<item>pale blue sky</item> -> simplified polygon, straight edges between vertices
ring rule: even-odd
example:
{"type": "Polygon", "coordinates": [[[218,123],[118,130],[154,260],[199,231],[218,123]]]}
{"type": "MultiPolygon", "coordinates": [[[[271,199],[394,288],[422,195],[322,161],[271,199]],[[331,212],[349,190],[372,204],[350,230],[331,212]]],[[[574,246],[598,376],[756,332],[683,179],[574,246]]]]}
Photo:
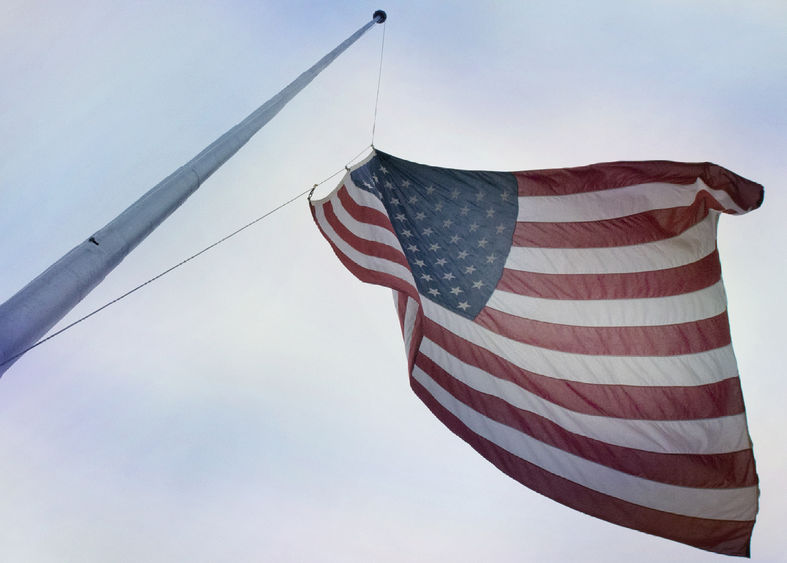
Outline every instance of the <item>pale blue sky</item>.
{"type": "MultiPolygon", "coordinates": [[[[376,141],[378,147],[406,159],[451,167],[505,170],[570,166],[610,160],[659,159],[715,162],[766,186],[765,205],[748,216],[721,218],[719,241],[733,332],[763,492],[752,561],[783,560],[783,517],[787,503],[782,362],[785,272],[784,179],[787,175],[787,3],[768,1],[451,2],[435,2],[195,1],[156,2],[4,0],[0,11],[0,299],[5,299],[260,104],[383,8],[389,12],[376,141]]],[[[0,545],[6,561],[568,561],[641,562],[722,560],[718,556],[595,520],[538,496],[504,476],[436,421],[409,389],[403,350],[389,290],[359,283],[343,268],[315,229],[305,199],[24,357],[0,381],[0,545]]],[[[376,26],[328,69],[211,179],[68,317],[74,320],[333,173],[370,142],[382,26],[376,26]]]]}

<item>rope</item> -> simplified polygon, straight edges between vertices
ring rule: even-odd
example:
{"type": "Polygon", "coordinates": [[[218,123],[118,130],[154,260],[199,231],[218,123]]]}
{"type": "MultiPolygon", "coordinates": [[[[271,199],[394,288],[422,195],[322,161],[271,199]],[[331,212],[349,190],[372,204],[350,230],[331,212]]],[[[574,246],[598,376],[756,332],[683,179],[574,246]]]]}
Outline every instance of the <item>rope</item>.
{"type": "Polygon", "coordinates": [[[383,30],[381,46],[380,57],[377,86],[377,90],[376,94],[375,103],[373,123],[371,139],[371,145],[374,149],[374,142],[379,99],[380,89],[382,70],[383,59],[385,40],[385,34],[386,26],[383,22],[383,30]]]}
{"type": "MultiPolygon", "coordinates": [[[[335,172],[310,188],[304,191],[220,239],[185,259],[158,274],[123,294],[108,302],[87,314],[7,359],[0,363],[1,366],[14,361],[26,353],[53,338],[59,335],[103,310],[116,303],[178,268],[219,245],[259,222],[305,195],[309,193],[309,198],[315,188],[348,169],[347,165],[345,167],[335,172]]],[[[347,163],[348,164],[356,159],[367,150],[368,146],[347,163]]]]}

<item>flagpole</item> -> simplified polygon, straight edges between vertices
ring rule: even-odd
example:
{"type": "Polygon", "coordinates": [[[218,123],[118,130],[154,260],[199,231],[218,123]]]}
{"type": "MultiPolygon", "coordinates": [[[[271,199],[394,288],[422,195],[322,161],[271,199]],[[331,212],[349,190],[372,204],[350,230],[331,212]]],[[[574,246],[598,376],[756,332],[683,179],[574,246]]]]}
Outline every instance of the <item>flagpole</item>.
{"type": "Polygon", "coordinates": [[[243,146],[295,96],[335,59],[376,23],[383,23],[387,16],[383,10],[374,11],[373,18],[283,89],[198,154],[191,160],[151,189],[114,219],[86,240],[75,247],[0,306],[0,376],[27,350],[93,289],[143,240],[184,202],[211,175],[243,146]]]}

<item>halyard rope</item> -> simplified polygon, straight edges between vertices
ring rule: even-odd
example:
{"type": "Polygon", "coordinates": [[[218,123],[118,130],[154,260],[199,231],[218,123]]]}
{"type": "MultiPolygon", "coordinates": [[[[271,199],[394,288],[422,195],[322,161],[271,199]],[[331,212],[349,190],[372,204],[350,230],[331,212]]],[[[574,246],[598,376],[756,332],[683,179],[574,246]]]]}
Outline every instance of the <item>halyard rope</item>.
{"type": "MultiPolygon", "coordinates": [[[[128,291],[69,324],[3,361],[0,365],[4,365],[13,361],[47,341],[59,335],[103,310],[116,303],[178,268],[233,237],[307,194],[311,195],[315,188],[341,173],[347,171],[349,167],[345,167],[335,172],[310,188],[302,192],[290,199],[211,244],[128,291]]],[[[367,150],[368,146],[347,163],[351,163],[367,150]]]]}
{"type": "Polygon", "coordinates": [[[381,80],[384,50],[386,25],[383,22],[383,30],[381,46],[379,68],[378,73],[377,90],[375,100],[373,123],[371,141],[372,149],[374,146],[374,140],[376,128],[376,124],[381,80]]]}

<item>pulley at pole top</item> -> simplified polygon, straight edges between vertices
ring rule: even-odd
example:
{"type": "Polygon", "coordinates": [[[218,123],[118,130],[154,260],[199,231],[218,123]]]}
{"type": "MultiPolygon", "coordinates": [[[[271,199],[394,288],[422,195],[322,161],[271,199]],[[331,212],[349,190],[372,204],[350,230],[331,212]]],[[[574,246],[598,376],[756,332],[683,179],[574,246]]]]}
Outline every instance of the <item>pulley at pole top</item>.
{"type": "Polygon", "coordinates": [[[387,18],[387,15],[385,11],[381,10],[376,10],[373,14],[373,19],[379,24],[381,24],[385,22],[387,18]]]}

